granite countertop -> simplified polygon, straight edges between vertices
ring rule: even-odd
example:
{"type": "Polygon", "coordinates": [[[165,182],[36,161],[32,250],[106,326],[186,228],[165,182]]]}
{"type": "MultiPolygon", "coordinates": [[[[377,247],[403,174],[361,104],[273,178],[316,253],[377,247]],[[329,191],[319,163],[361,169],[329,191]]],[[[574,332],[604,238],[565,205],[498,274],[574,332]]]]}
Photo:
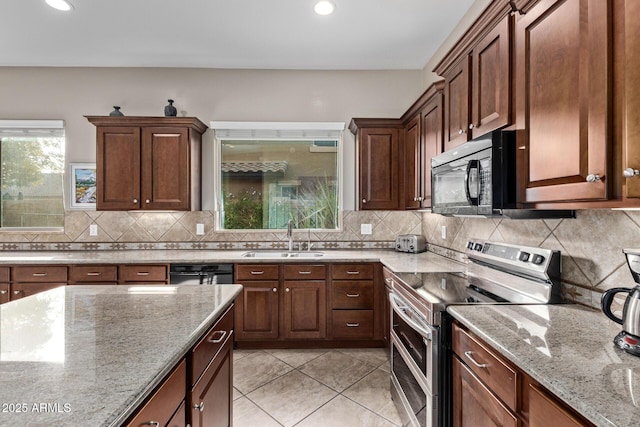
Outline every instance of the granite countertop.
{"type": "Polygon", "coordinates": [[[606,318],[602,313],[576,305],[563,304],[542,306],[520,305],[490,305],[450,306],[447,310],[450,314],[528,374],[597,426],[608,427],[621,427],[640,426],[640,358],[626,353],[614,346],[613,339],[621,329],[619,325],[606,318]]]}
{"type": "Polygon", "coordinates": [[[465,265],[431,252],[425,252],[418,254],[401,253],[391,250],[323,250],[323,256],[315,258],[248,258],[242,256],[247,250],[136,250],[115,250],[111,251],[50,251],[0,252],[0,265],[21,264],[89,264],[112,263],[124,264],[147,263],[268,263],[281,262],[302,262],[306,263],[329,262],[380,262],[395,272],[404,273],[453,272],[465,272],[465,265]]]}
{"type": "Polygon", "coordinates": [[[82,425],[103,426],[116,426],[124,422],[233,301],[242,288],[238,285],[184,286],[100,286],[61,287],[0,306],[0,426],[82,425]]]}

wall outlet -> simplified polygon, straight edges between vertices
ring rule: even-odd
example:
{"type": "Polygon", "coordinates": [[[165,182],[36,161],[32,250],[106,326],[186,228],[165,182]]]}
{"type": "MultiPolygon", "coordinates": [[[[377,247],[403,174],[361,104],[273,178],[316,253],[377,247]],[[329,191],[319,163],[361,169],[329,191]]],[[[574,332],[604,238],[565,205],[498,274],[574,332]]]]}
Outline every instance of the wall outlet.
{"type": "Polygon", "coordinates": [[[372,233],[372,224],[361,224],[361,234],[364,235],[371,235],[372,233]]]}
{"type": "Polygon", "coordinates": [[[89,235],[92,236],[97,236],[98,234],[98,228],[96,224],[90,224],[89,229],[89,235]]]}
{"type": "Polygon", "coordinates": [[[204,224],[196,224],[196,235],[203,235],[205,234],[204,229],[204,224]]]}
{"type": "Polygon", "coordinates": [[[441,228],[441,238],[444,240],[446,240],[447,233],[446,232],[446,227],[444,224],[441,228]]]}

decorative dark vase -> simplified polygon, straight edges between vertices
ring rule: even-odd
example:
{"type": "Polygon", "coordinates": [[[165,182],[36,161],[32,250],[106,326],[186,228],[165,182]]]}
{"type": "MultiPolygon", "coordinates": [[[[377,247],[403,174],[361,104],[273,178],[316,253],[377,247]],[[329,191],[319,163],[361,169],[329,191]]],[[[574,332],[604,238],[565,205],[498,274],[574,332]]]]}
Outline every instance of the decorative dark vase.
{"type": "Polygon", "coordinates": [[[124,116],[124,115],[120,110],[121,107],[119,106],[113,106],[114,110],[111,112],[110,112],[109,116],[124,116]]]}
{"type": "Polygon", "coordinates": [[[164,109],[164,115],[168,117],[177,116],[177,109],[173,105],[174,100],[170,99],[168,99],[169,105],[165,106],[164,109]]]}

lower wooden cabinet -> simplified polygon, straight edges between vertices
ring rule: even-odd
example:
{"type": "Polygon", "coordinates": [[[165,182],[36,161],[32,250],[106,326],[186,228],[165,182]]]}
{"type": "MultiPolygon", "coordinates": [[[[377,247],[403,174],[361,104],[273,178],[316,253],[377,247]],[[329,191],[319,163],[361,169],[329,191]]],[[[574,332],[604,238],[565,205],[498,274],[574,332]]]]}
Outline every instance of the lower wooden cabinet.
{"type": "Polygon", "coordinates": [[[324,280],[317,280],[313,281],[284,281],[284,311],[283,333],[285,338],[296,339],[318,339],[326,337],[326,284],[324,280]]]}
{"type": "Polygon", "coordinates": [[[10,286],[7,282],[7,284],[0,284],[0,304],[8,302],[10,299],[10,286]]]}
{"type": "Polygon", "coordinates": [[[522,426],[535,427],[590,427],[594,425],[583,418],[519,368],[505,359],[497,352],[479,338],[455,322],[453,328],[452,384],[453,390],[453,427],[483,427],[506,426],[518,427],[522,426]]]}
{"type": "Polygon", "coordinates": [[[280,285],[278,281],[242,281],[243,289],[236,301],[236,337],[237,341],[250,340],[276,339],[279,335],[279,291],[280,285]]]}

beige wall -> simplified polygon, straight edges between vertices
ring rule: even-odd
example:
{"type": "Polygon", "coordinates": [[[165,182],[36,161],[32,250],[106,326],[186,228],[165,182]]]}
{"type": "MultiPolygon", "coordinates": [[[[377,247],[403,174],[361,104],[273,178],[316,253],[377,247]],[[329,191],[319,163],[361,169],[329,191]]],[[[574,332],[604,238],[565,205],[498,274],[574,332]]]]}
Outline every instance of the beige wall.
{"type": "MultiPolygon", "coordinates": [[[[352,117],[399,117],[420,95],[422,83],[421,70],[397,71],[298,71],[264,70],[137,68],[0,68],[0,119],[65,119],[67,141],[66,162],[95,162],[95,128],[82,116],[87,115],[106,115],[118,104],[125,115],[161,116],[169,98],[174,99],[179,115],[195,116],[207,124],[213,120],[250,121],[342,121],[348,123],[352,117]]],[[[352,135],[347,129],[344,133],[344,208],[353,210],[355,197],[355,153],[352,135]]],[[[210,156],[212,151],[204,150],[210,156]]]]}

